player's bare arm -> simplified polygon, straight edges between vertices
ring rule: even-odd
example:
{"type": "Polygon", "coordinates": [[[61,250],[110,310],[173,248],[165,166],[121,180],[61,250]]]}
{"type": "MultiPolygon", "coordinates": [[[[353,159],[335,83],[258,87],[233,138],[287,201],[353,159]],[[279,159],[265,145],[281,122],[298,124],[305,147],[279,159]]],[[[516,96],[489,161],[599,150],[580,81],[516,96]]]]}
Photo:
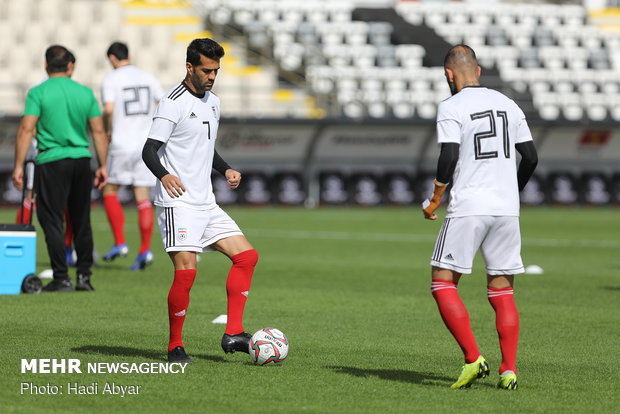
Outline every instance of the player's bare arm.
{"type": "Polygon", "coordinates": [[[445,191],[447,184],[442,183],[434,179],[434,189],[433,194],[430,200],[426,199],[422,204],[423,212],[425,219],[435,220],[439,217],[434,213],[441,203],[441,200],[445,191]]]}
{"type": "Polygon", "coordinates": [[[107,157],[109,142],[104,129],[102,118],[98,116],[89,119],[89,126],[91,130],[96,154],[98,160],[99,166],[95,173],[94,184],[96,188],[101,189],[106,185],[108,176],[106,162],[107,164],[107,157]]]}
{"type": "Polygon", "coordinates": [[[102,114],[103,118],[103,122],[107,138],[111,142],[112,128],[112,119],[114,111],[114,102],[105,102],[103,106],[102,114]]]}
{"type": "Polygon", "coordinates": [[[448,183],[450,183],[459,157],[459,144],[453,143],[442,143],[440,155],[438,162],[436,177],[434,184],[434,189],[433,194],[430,200],[428,199],[423,202],[422,207],[425,220],[426,219],[435,220],[439,217],[435,213],[435,211],[440,205],[448,183]]]}
{"type": "Polygon", "coordinates": [[[23,188],[23,165],[31,142],[35,132],[38,119],[38,117],[33,115],[26,115],[21,119],[16,139],[15,162],[12,178],[14,186],[20,190],[23,188]]]}

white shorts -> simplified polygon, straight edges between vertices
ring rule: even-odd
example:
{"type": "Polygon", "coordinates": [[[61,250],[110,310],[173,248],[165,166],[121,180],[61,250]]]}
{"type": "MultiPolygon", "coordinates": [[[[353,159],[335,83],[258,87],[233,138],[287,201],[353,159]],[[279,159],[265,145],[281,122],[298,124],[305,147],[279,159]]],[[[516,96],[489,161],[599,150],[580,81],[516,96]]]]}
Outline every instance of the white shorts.
{"type": "Polygon", "coordinates": [[[525,273],[520,253],[521,247],[521,241],[519,221],[519,217],[495,216],[468,216],[460,217],[446,218],[438,235],[431,261],[431,265],[439,268],[451,270],[470,275],[475,254],[480,249],[489,275],[507,275],[525,273]]]}
{"type": "Polygon", "coordinates": [[[164,246],[166,252],[179,251],[207,252],[214,250],[208,246],[222,239],[243,234],[233,219],[218,206],[209,210],[197,210],[181,207],[161,207],[156,208],[158,222],[164,246]]]}
{"type": "Polygon", "coordinates": [[[153,187],[156,183],[156,178],[153,174],[147,167],[143,161],[140,152],[134,153],[112,153],[108,155],[107,166],[109,176],[107,181],[111,184],[124,185],[131,185],[141,187],[153,187]]]}

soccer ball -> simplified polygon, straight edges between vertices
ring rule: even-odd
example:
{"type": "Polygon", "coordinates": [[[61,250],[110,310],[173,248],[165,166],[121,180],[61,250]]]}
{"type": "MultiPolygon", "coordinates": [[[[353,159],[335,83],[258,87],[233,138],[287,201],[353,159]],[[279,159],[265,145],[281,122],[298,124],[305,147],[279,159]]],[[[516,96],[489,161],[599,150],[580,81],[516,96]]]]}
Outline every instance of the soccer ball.
{"type": "Polygon", "coordinates": [[[287,338],[284,333],[277,329],[273,328],[265,328],[255,332],[249,343],[249,353],[253,362],[258,365],[279,364],[287,358],[289,344],[287,338]]]}

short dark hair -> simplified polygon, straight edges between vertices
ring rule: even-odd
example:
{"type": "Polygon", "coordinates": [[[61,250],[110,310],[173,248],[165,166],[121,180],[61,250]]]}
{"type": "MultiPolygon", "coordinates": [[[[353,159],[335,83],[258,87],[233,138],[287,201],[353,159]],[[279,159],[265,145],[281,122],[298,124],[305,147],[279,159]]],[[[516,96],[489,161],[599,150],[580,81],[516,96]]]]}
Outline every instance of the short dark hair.
{"type": "Polygon", "coordinates": [[[463,44],[459,44],[452,47],[448,52],[445,57],[444,62],[444,67],[449,67],[459,62],[464,62],[475,63],[477,66],[477,59],[476,55],[474,51],[470,46],[463,44]]]}
{"type": "Polygon", "coordinates": [[[109,47],[107,51],[107,56],[111,55],[116,57],[117,59],[121,60],[125,60],[129,58],[129,53],[128,46],[125,44],[121,42],[113,42],[109,47]]]}
{"type": "Polygon", "coordinates": [[[186,61],[194,65],[200,65],[200,54],[212,60],[219,61],[224,56],[225,52],[221,45],[209,38],[199,38],[194,40],[188,45],[187,52],[186,61]]]}
{"type": "Polygon", "coordinates": [[[57,45],[53,45],[47,48],[45,53],[45,57],[47,65],[47,69],[49,73],[60,73],[68,71],[68,65],[70,62],[75,63],[75,56],[67,49],[63,46],[57,45]]]}

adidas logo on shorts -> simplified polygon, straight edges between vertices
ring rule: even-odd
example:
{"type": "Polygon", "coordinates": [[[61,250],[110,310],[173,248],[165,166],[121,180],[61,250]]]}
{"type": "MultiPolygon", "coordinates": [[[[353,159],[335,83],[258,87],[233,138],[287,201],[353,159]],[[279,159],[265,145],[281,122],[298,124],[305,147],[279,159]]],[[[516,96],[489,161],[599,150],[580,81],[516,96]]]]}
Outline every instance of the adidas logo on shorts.
{"type": "Polygon", "coordinates": [[[454,259],[451,253],[444,257],[445,260],[449,260],[453,261],[454,259]]]}
{"type": "Polygon", "coordinates": [[[192,111],[189,117],[191,119],[197,118],[196,114],[193,112],[192,111]]]}

